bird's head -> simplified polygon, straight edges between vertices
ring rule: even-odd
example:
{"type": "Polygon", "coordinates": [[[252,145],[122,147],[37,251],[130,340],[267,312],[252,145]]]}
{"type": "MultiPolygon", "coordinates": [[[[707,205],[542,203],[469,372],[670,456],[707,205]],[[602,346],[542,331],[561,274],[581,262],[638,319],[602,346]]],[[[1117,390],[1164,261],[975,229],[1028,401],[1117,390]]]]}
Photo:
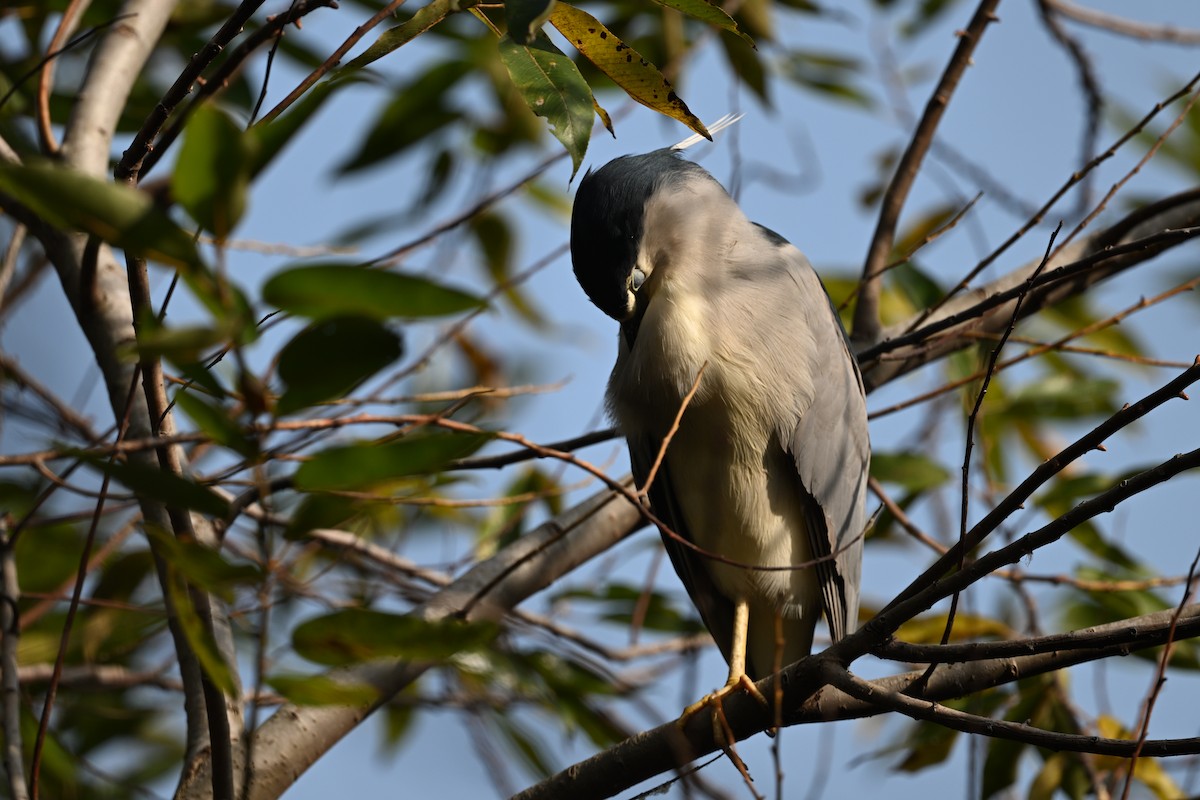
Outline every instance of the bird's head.
{"type": "Polygon", "coordinates": [[[719,184],[705,169],[681,158],[670,149],[660,149],[647,154],[619,157],[594,172],[589,170],[581,182],[574,203],[571,225],[571,252],[575,276],[593,303],[603,312],[626,325],[635,327],[661,281],[661,272],[705,223],[710,211],[732,202],[719,184]]]}

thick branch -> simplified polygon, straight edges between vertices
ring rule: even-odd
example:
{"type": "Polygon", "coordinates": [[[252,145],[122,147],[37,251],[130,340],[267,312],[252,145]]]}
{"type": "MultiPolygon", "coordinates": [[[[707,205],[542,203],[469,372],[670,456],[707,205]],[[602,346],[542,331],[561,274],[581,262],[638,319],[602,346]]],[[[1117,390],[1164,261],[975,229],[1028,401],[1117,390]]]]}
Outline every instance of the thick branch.
{"type": "MultiPolygon", "coordinates": [[[[1163,200],[1135,212],[1114,225],[1065,247],[1046,266],[1042,279],[1027,294],[1021,308],[1022,318],[1081,293],[1099,282],[1145,262],[1173,247],[1195,237],[1195,233],[1186,231],[1200,225],[1200,191],[1193,190],[1163,200]],[[1056,280],[1056,270],[1081,262],[1084,269],[1067,270],[1069,277],[1056,280]]],[[[1020,288],[1041,263],[1039,258],[980,288],[957,296],[923,321],[920,328],[910,332],[913,319],[886,328],[881,343],[858,352],[865,382],[869,390],[974,343],[972,336],[1001,333],[1012,318],[1020,288]]]]}
{"type": "MultiPolygon", "coordinates": [[[[1175,609],[1074,632],[1081,637],[1110,640],[1109,645],[941,666],[926,681],[923,670],[884,678],[872,683],[884,692],[913,692],[912,697],[925,701],[952,699],[1079,664],[1166,643],[1175,609]]],[[[573,766],[515,796],[513,800],[551,800],[564,797],[580,800],[609,797],[669,769],[682,767],[699,757],[720,750],[705,719],[688,725],[682,732],[674,721],[642,733],[573,766]]],[[[820,663],[832,654],[828,653],[809,657],[785,669],[779,676],[782,686],[783,723],[787,725],[862,718],[884,713],[878,705],[854,698],[826,683],[819,673],[824,669],[839,668],[834,661],[828,668],[820,663]]],[[[775,726],[774,714],[745,693],[737,693],[725,699],[725,713],[738,740],[775,726]]],[[[1189,606],[1179,622],[1193,630],[1200,627],[1200,606],[1189,606]]],[[[775,697],[774,678],[768,678],[756,684],[765,697],[775,697]]]]}
{"type": "Polygon", "coordinates": [[[21,695],[18,671],[18,644],[20,629],[17,611],[20,592],[12,543],[4,530],[4,541],[0,543],[0,650],[0,720],[2,724],[4,740],[4,761],[9,796],[17,800],[27,800],[29,794],[26,780],[21,731],[21,695]]]}

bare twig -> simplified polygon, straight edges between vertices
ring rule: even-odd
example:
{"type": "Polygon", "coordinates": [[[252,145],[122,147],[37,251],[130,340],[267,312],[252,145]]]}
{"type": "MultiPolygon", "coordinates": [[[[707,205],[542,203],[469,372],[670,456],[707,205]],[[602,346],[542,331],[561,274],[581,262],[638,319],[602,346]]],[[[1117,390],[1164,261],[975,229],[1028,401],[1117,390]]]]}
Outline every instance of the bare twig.
{"type": "Polygon", "coordinates": [[[1170,641],[1186,639],[1200,635],[1200,605],[1186,605],[1177,607],[1163,617],[1160,622],[1148,626],[1130,625],[1123,628],[1119,623],[1044,636],[992,642],[969,642],[933,645],[915,644],[890,638],[872,652],[882,658],[917,663],[960,663],[1027,656],[1075,650],[1084,650],[1124,645],[1136,648],[1153,646],[1162,642],[1164,636],[1170,641]]]}
{"type": "MultiPolygon", "coordinates": [[[[1061,229],[1061,225],[1054,230],[1049,238],[1042,262],[1026,281],[1023,294],[1018,295],[1009,324],[990,354],[981,384],[966,424],[964,456],[962,467],[960,501],[959,544],[963,542],[967,534],[971,459],[974,446],[974,433],[977,421],[1001,352],[1012,333],[1020,316],[1020,309],[1027,293],[1032,287],[1048,261],[1058,233],[1061,229]]],[[[952,597],[941,641],[944,645],[950,640],[960,595],[957,591],[952,597]]],[[[957,568],[961,571],[965,565],[967,553],[966,549],[960,549],[957,568]]],[[[931,665],[928,676],[936,665],[931,665]]]]}
{"type": "MultiPolygon", "coordinates": [[[[718,750],[709,725],[693,725],[682,731],[674,721],[634,736],[600,754],[580,762],[518,795],[515,800],[549,799],[563,797],[582,800],[611,796],[649,777],[718,750]]],[[[959,697],[1021,679],[1163,643],[1168,635],[1173,609],[1076,632],[1082,635],[1113,636],[1111,644],[941,667],[919,695],[922,704],[959,697]],[[1126,645],[1124,633],[1138,639],[1136,644],[1126,645]]],[[[838,661],[837,646],[824,654],[811,656],[785,669],[778,680],[766,679],[756,684],[764,694],[773,694],[777,683],[783,686],[784,725],[862,718],[882,713],[879,703],[857,700],[827,685],[821,662],[827,660],[838,661]]],[[[739,740],[775,724],[771,714],[746,694],[728,698],[725,709],[739,740]]],[[[923,673],[911,672],[874,681],[874,690],[899,693],[911,691],[923,673]]],[[[874,634],[867,626],[843,640],[872,638],[874,634]]],[[[1186,614],[1193,621],[1200,616],[1200,608],[1192,606],[1186,614]]]]}
{"type": "MultiPolygon", "coordinates": [[[[1164,403],[1181,396],[1184,389],[1200,379],[1200,357],[1195,364],[1176,378],[1132,405],[1126,406],[1037,468],[986,515],[964,536],[906,589],[896,596],[887,608],[891,608],[903,603],[935,583],[960,561],[960,552],[970,552],[1028,499],[1035,490],[1071,463],[1104,442],[1107,438],[1164,403]]],[[[984,558],[967,569],[975,570],[984,558]]]]}
{"type": "MultiPolygon", "coordinates": [[[[1200,276],[1184,282],[1153,297],[1143,298],[1109,317],[1089,324],[1051,342],[1045,343],[1035,343],[1021,337],[1010,337],[1014,340],[1034,345],[1019,355],[1001,362],[997,368],[998,372],[1047,352],[1070,352],[1106,356],[1156,366],[1187,368],[1187,363],[1114,353],[1101,352],[1088,348],[1068,346],[1068,342],[1094,333],[1120,323],[1133,314],[1200,286],[1200,276]]],[[[907,400],[870,412],[869,418],[874,419],[888,415],[936,398],[979,379],[984,375],[981,370],[962,378],[954,380],[907,400]]],[[[983,338],[989,334],[965,334],[978,338],[983,338]]]]}
{"type": "Polygon", "coordinates": [[[136,183],[142,170],[143,162],[154,147],[154,139],[174,110],[192,90],[193,86],[202,73],[223,50],[228,43],[241,32],[245,25],[265,0],[243,0],[203,48],[195,54],[146,119],[123,154],[114,172],[119,181],[131,180],[136,183]]]}
{"type": "Polygon", "coordinates": [[[388,17],[393,15],[405,0],[392,0],[356,29],[325,61],[304,78],[298,86],[264,116],[260,122],[264,123],[269,122],[278,116],[289,107],[331,69],[337,66],[345,54],[367,33],[388,17]]]}
{"type": "MultiPolygon", "coordinates": [[[[150,172],[181,133],[191,116],[201,105],[226,88],[251,54],[268,42],[277,42],[286,27],[320,8],[337,6],[338,0],[294,0],[285,11],[268,18],[265,24],[247,37],[218,67],[200,86],[194,99],[177,113],[145,155],[144,160],[133,174],[143,177],[150,172]]],[[[260,5],[263,0],[245,0],[260,5]]]]}
{"type": "Polygon", "coordinates": [[[63,14],[47,48],[47,53],[40,73],[35,105],[39,138],[43,151],[47,154],[54,154],[58,152],[59,146],[53,132],[49,108],[56,60],[53,55],[65,51],[63,44],[74,31],[80,18],[90,5],[90,0],[71,0],[63,14]]]}
{"type": "Polygon", "coordinates": [[[1200,30],[1187,29],[1170,24],[1156,24],[1140,22],[1071,3],[1066,0],[1048,0],[1049,4],[1060,14],[1077,22],[1102,30],[1119,35],[1138,39],[1186,45],[1200,45],[1200,30]]]}
{"type": "Polygon", "coordinates": [[[699,388],[702,377],[708,365],[707,359],[700,367],[690,388],[684,396],[671,424],[660,445],[642,486],[638,488],[638,495],[648,501],[648,493],[660,468],[670,443],[679,428],[683,415],[699,388]]]}
{"type": "MultiPolygon", "coordinates": [[[[999,257],[1043,220],[1045,216],[1064,195],[1104,162],[1113,157],[1122,146],[1136,137],[1162,110],[1176,101],[1192,93],[1200,78],[1199,72],[1189,82],[1165,99],[1156,104],[1148,113],[1131,128],[1116,139],[1110,147],[1070,175],[1043,206],[1001,244],[978,263],[940,300],[918,314],[908,324],[907,330],[911,331],[965,289],[983,270],[996,261],[999,257]]],[[[1070,235],[1064,243],[1071,241],[1083,223],[1070,235]]]]}
{"type": "Polygon", "coordinates": [[[1157,700],[1166,681],[1166,673],[1171,657],[1180,619],[1194,592],[1197,567],[1200,563],[1200,550],[1198,550],[1189,568],[1185,590],[1171,620],[1170,636],[1160,656],[1151,689],[1144,702],[1138,729],[1137,745],[1129,761],[1126,779],[1120,800],[1128,800],[1138,760],[1147,742],[1150,720],[1157,700]]]}
{"type": "Polygon", "coordinates": [[[878,342],[880,336],[879,301],[881,294],[881,274],[892,250],[899,217],[949,101],[971,60],[972,55],[987,26],[996,19],[995,12],[999,0],[981,0],[968,26],[960,35],[959,43],[932,94],[884,195],[876,228],[865,259],[860,296],[855,310],[852,337],[859,345],[878,342]]]}
{"type": "MultiPolygon", "coordinates": [[[[924,699],[919,700],[896,691],[882,690],[870,682],[857,677],[842,667],[826,663],[825,675],[830,684],[854,698],[898,712],[915,719],[930,721],[954,730],[1024,743],[1053,750],[1128,757],[1135,751],[1138,742],[1081,734],[1069,734],[1039,729],[1027,724],[977,716],[924,699]]],[[[1156,755],[1182,755],[1200,752],[1200,737],[1149,741],[1145,742],[1145,750],[1156,755]]]]}
{"type": "MultiPolygon", "coordinates": [[[[1082,126],[1080,158],[1082,168],[1095,157],[1104,105],[1103,97],[1094,67],[1082,45],[1062,27],[1056,13],[1056,9],[1049,0],[1037,0],[1041,19],[1052,36],[1069,56],[1075,67],[1086,104],[1086,116],[1082,126]]],[[[1077,216],[1081,214],[1091,200],[1091,186],[1094,176],[1093,172],[1087,171],[1081,185],[1077,216]]]]}

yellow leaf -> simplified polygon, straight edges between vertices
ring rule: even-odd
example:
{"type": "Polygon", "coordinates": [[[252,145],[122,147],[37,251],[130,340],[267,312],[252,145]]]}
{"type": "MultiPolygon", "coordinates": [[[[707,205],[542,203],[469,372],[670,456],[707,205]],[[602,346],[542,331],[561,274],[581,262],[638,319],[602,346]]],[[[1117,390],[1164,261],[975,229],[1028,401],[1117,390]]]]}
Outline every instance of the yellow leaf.
{"type": "MultiPolygon", "coordinates": [[[[1013,637],[1014,633],[1008,626],[997,620],[980,616],[958,613],[955,617],[954,626],[950,638],[951,642],[966,641],[985,637],[990,638],[1005,639],[1013,637]]],[[[946,625],[947,615],[941,614],[914,619],[901,626],[896,633],[896,639],[917,644],[927,644],[940,642],[946,625]]]]}
{"type": "Polygon", "coordinates": [[[675,119],[707,138],[711,137],[701,121],[694,115],[657,68],[588,13],[559,1],[550,17],[550,23],[585,57],[636,101],[658,112],[675,119]]]}

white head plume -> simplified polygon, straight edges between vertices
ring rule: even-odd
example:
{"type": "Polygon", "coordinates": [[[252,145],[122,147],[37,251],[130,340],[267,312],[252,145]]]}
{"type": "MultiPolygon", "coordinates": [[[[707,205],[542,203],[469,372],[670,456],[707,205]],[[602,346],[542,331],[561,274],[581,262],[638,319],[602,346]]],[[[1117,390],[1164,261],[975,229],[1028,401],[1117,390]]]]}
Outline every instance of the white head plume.
{"type": "MultiPolygon", "coordinates": [[[[706,127],[710,134],[715,134],[734,124],[743,118],[744,114],[739,113],[737,114],[727,114],[706,127]]],[[[670,147],[671,151],[682,151],[706,140],[707,139],[699,134],[694,134],[670,147]]]]}

